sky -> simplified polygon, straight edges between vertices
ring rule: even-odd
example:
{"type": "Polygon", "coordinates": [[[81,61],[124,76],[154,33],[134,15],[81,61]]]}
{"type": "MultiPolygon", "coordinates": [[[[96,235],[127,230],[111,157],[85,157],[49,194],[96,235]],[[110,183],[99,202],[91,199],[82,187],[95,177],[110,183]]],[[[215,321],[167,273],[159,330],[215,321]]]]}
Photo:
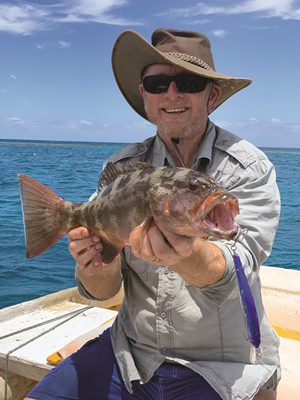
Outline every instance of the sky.
{"type": "Polygon", "coordinates": [[[300,0],[212,0],[208,1],[182,0],[151,1],[147,0],[72,0],[0,1],[0,139],[25,139],[109,142],[130,142],[141,141],[155,133],[155,127],[134,112],[123,97],[114,80],[111,65],[111,50],[119,34],[127,29],[133,29],[150,41],[152,31],[159,27],[174,28],[201,32],[210,37],[216,70],[221,73],[253,79],[252,85],[230,98],[210,116],[216,124],[262,147],[300,147],[300,0]]]}

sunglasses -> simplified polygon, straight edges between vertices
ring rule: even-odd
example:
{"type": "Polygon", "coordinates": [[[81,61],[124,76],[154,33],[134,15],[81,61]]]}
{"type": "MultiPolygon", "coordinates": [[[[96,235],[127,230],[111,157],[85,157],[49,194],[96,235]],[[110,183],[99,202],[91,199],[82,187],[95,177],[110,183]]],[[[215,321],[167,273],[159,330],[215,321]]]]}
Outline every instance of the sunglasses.
{"type": "Polygon", "coordinates": [[[189,93],[195,93],[202,92],[205,88],[210,79],[204,78],[200,76],[189,74],[179,74],[174,76],[164,75],[157,75],[147,76],[142,79],[144,89],[148,92],[154,94],[166,93],[171,83],[171,82],[175,82],[177,88],[180,92],[189,93]]]}

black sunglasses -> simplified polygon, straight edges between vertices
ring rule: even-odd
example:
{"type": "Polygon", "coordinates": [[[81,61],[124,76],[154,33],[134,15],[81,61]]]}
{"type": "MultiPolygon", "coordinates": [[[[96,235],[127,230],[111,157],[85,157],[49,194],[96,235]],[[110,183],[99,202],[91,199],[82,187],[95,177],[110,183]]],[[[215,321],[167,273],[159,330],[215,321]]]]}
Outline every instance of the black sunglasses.
{"type": "Polygon", "coordinates": [[[148,92],[153,94],[166,93],[171,83],[174,81],[178,90],[185,93],[193,93],[202,92],[205,88],[210,79],[195,75],[189,74],[179,74],[174,76],[164,75],[157,75],[147,76],[142,79],[144,89],[148,92]]]}

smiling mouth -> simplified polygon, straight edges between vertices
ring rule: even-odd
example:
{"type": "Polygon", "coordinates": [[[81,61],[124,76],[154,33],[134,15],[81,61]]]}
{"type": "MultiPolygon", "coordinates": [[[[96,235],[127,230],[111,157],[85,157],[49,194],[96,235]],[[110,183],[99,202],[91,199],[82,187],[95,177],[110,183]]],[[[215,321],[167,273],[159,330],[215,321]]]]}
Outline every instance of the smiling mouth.
{"type": "Polygon", "coordinates": [[[177,108],[164,108],[162,109],[165,113],[170,114],[179,114],[183,113],[189,109],[186,107],[179,107],[177,108]]]}

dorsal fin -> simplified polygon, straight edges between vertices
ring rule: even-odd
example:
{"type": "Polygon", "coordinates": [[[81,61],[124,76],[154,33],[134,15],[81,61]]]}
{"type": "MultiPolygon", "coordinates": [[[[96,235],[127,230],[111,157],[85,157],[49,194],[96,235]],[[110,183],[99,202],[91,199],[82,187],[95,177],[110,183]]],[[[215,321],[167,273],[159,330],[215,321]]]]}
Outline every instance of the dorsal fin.
{"type": "Polygon", "coordinates": [[[99,180],[99,188],[101,189],[113,182],[116,179],[121,176],[138,170],[142,170],[148,168],[155,168],[152,164],[144,162],[137,161],[133,162],[129,161],[124,161],[126,162],[121,162],[117,163],[109,162],[107,163],[101,176],[99,180]]]}

